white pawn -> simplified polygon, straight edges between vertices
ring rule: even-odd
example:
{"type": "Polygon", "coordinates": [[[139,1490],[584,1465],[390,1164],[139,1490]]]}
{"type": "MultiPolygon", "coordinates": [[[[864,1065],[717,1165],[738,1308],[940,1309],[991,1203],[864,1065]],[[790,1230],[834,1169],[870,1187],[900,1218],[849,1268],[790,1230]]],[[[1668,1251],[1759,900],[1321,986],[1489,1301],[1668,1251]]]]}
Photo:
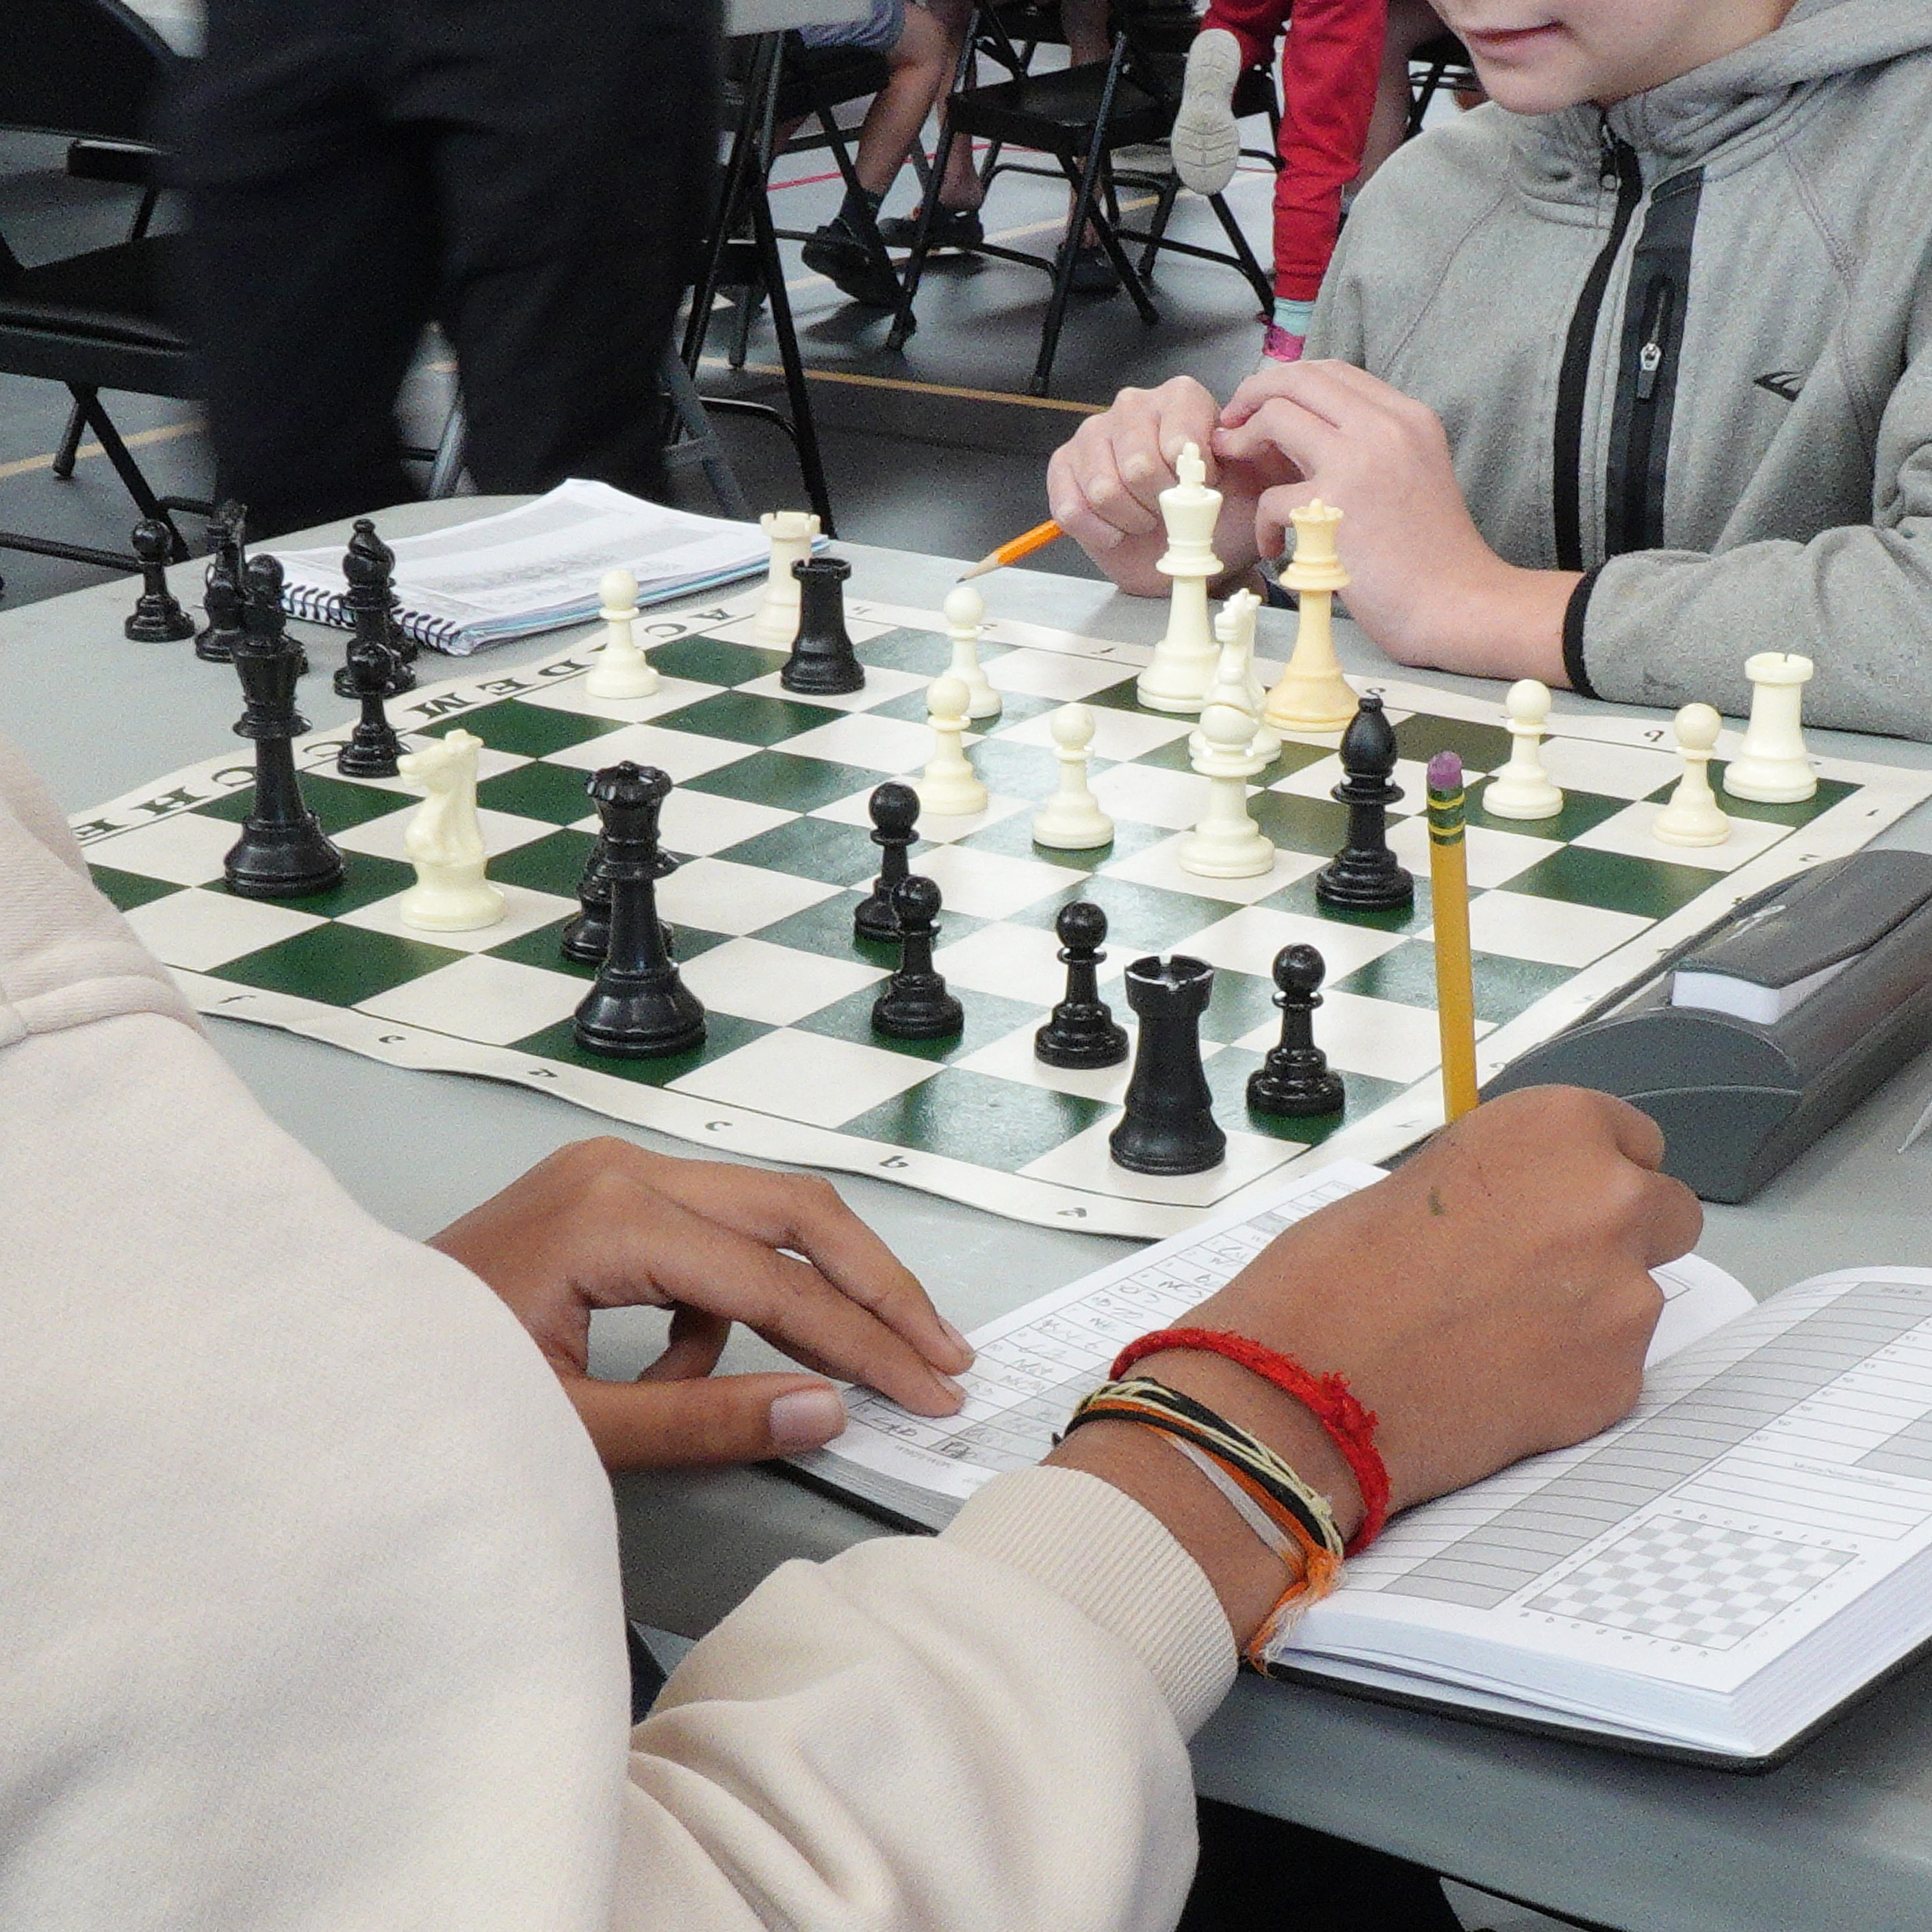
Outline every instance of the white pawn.
{"type": "Polygon", "coordinates": [[[1479,799],[1482,809],[1490,815],[1516,820],[1538,820],[1557,817],[1564,808],[1564,793],[1550,780],[1541,760],[1540,743],[1552,701],[1548,687],[1535,680],[1523,679],[1512,685],[1505,698],[1505,722],[1513,740],[1510,758],[1500,771],[1491,776],[1479,799]]]}
{"type": "Polygon", "coordinates": [[[968,717],[979,720],[999,716],[1002,709],[1001,695],[989,682],[978,658],[977,641],[983,624],[984,604],[981,596],[969,585],[956,586],[946,597],[943,608],[952,646],[952,658],[946,675],[961,680],[969,692],[968,717]]]}
{"type": "Polygon", "coordinates": [[[759,520],[771,545],[766,588],[754,623],[754,642],[766,648],[788,650],[796,639],[800,620],[801,592],[791,565],[812,554],[813,542],[820,530],[818,516],[811,512],[791,511],[765,513],[759,520]]]}
{"type": "Polygon", "coordinates": [[[968,722],[969,694],[963,681],[947,675],[934,680],[928,694],[928,722],[934,734],[934,752],[914,788],[925,813],[942,817],[968,817],[986,810],[989,796],[963,752],[962,738],[968,722]]]}
{"type": "Polygon", "coordinates": [[[1034,842],[1057,850],[1084,850],[1110,844],[1114,836],[1114,824],[1100,806],[1088,784],[1088,768],[1095,727],[1091,711],[1083,704],[1066,704],[1054,713],[1050,727],[1060,764],[1058,788],[1034,818],[1031,830],[1034,842]]]}
{"type": "Polygon", "coordinates": [[[1250,752],[1256,721],[1247,711],[1232,705],[1210,702],[1202,712],[1202,729],[1206,741],[1206,753],[1195,760],[1195,770],[1210,779],[1209,802],[1202,818],[1178,848],[1178,862],[1183,870],[1207,878],[1236,878],[1260,875],[1274,868],[1276,848],[1258,829],[1247,808],[1246,781],[1260,766],[1250,752]]]}
{"type": "Polygon", "coordinates": [[[1708,779],[1708,766],[1722,725],[1719,713],[1708,704],[1694,703],[1682,707],[1676,715],[1674,726],[1678,748],[1684,763],[1684,775],[1653,824],[1653,835],[1663,843],[1682,847],[1702,847],[1724,844],[1731,835],[1731,822],[1719,806],[1708,779]]]}
{"type": "Polygon", "coordinates": [[[1750,713],[1738,756],[1726,767],[1724,789],[1736,796],[1756,802],[1796,802],[1811,798],[1818,783],[1804,744],[1800,722],[1803,686],[1814,674],[1813,660],[1798,654],[1767,651],[1748,658],[1744,669],[1754,686],[1750,713]]]}
{"type": "Polygon", "coordinates": [[[608,627],[604,646],[584,680],[586,694],[597,698],[635,698],[652,696],[659,688],[659,675],[637,644],[633,634],[638,590],[635,578],[627,571],[616,569],[605,573],[598,584],[603,607],[599,614],[608,627]]]}
{"type": "MultiPolygon", "coordinates": [[[[1268,692],[1254,667],[1255,617],[1261,602],[1257,594],[1244,589],[1226,602],[1214,622],[1214,633],[1221,650],[1215,677],[1205,703],[1232,704],[1259,719],[1268,692]]],[[[1258,722],[1250,751],[1262,767],[1280,754],[1282,739],[1263,722],[1258,722]]],[[[1205,754],[1208,740],[1198,725],[1188,740],[1190,757],[1197,760],[1205,754]]]]}
{"type": "Polygon", "coordinates": [[[402,924],[430,932],[473,930],[492,926],[505,918],[507,906],[504,895],[484,878],[487,856],[476,806],[478,758],[483,740],[466,730],[456,729],[398,758],[398,774],[424,788],[424,800],[406,829],[404,850],[416,870],[416,880],[398,900],[398,914],[402,924]]]}

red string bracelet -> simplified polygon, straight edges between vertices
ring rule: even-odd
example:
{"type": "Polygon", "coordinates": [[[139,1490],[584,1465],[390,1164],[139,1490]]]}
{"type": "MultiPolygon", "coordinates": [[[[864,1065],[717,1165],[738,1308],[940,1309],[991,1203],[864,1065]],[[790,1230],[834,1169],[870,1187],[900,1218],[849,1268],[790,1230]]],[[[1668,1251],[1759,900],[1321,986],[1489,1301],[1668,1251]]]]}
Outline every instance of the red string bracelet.
{"type": "Polygon", "coordinates": [[[1123,1380],[1133,1365],[1150,1355],[1170,1348],[1216,1353],[1247,1369],[1304,1404],[1318,1421],[1348,1463],[1358,1484],[1364,1507],[1363,1523],[1346,1546],[1346,1555],[1358,1555],[1373,1542],[1385,1524],[1390,1489],[1386,1467],[1372,1438],[1378,1418],[1362,1406],[1339,1373],[1314,1376],[1292,1359],[1238,1334],[1198,1328],[1174,1328],[1142,1336],[1122,1351],[1109,1370],[1110,1379],[1123,1380]]]}

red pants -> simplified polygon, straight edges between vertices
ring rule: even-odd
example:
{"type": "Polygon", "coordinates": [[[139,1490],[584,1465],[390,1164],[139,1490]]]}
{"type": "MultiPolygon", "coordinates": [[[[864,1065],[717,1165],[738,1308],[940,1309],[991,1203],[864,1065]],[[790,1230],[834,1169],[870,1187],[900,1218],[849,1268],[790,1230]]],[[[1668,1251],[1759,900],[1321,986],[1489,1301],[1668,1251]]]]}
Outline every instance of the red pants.
{"type": "Polygon", "coordinates": [[[1313,301],[1333,254],[1340,224],[1342,192],[1359,172],[1376,95],[1387,21],[1388,0],[1213,0],[1202,26],[1228,30],[1241,44],[1245,65],[1264,66],[1271,62],[1274,40],[1288,22],[1282,60],[1282,119],[1278,146],[1282,161],[1274,199],[1274,274],[1277,295],[1286,300],[1313,301]]]}

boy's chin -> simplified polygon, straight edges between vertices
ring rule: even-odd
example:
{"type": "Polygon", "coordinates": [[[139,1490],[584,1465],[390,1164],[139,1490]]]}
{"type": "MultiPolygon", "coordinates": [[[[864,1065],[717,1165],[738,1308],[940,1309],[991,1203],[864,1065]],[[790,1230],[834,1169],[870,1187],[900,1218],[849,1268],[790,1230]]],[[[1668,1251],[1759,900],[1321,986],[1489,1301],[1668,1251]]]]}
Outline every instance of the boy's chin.
{"type": "Polygon", "coordinates": [[[1598,92],[1585,77],[1572,73],[1539,72],[1478,62],[1474,63],[1486,98],[1506,111],[1528,116],[1556,112],[1598,98],[1598,92]]]}

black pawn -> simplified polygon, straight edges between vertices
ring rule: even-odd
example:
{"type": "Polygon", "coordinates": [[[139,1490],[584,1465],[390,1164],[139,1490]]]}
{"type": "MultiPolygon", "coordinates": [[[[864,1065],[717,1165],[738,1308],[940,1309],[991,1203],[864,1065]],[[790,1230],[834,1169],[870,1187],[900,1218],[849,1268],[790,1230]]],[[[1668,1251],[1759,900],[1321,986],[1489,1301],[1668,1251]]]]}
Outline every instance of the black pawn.
{"type": "Polygon", "coordinates": [[[1068,969],[1066,996],[1035,1035],[1035,1056],[1045,1064],[1068,1069],[1103,1069],[1124,1060],[1130,1050],[1127,1035],[1097,993],[1097,968],[1106,956],[1100,950],[1108,932],[1104,909],[1090,902],[1075,902],[1064,908],[1056,918],[1055,929],[1062,946],[1058,957],[1068,969]]]}
{"type": "Polygon", "coordinates": [[[242,632],[241,610],[244,557],[245,506],[232,501],[222,503],[207,530],[212,558],[206,571],[204,608],[209,622],[195,638],[196,655],[204,662],[224,663],[231,662],[233,646],[242,632]]]}
{"type": "MultiPolygon", "coordinates": [[[[393,557],[365,518],[356,525],[356,534],[344,554],[342,566],[348,587],[345,602],[357,641],[382,651],[386,668],[382,697],[393,698],[414,688],[417,680],[408,663],[415,653],[412,644],[406,658],[403,647],[408,640],[392,618],[393,557]],[[368,542],[359,542],[366,530],[368,542]]],[[[352,644],[350,658],[336,673],[333,684],[339,696],[358,697],[352,644]]]]}
{"type": "Polygon", "coordinates": [[[346,664],[353,694],[361,701],[361,717],[337,760],[338,770],[346,776],[371,778],[396,776],[401,747],[398,735],[387,719],[383,705],[394,668],[392,656],[382,646],[358,635],[350,645],[346,664]]]}
{"type": "Polygon", "coordinates": [[[194,637],[196,627],[169,589],[165,574],[173,546],[174,533],[170,526],[160,518],[145,519],[134,527],[130,540],[142,574],[144,587],[133,611],[123,624],[127,638],[138,642],[179,641],[194,637]]]}
{"type": "Polygon", "coordinates": [[[1325,1054],[1312,1042],[1312,1012],[1322,1002],[1318,992],[1325,974],[1325,962],[1315,946],[1298,944],[1282,950],[1274,962],[1272,976],[1278,990],[1274,1003],[1282,1013],[1280,1044],[1268,1052],[1264,1066],[1251,1076],[1246,1091],[1250,1108],[1271,1115],[1297,1118],[1334,1114],[1345,1105],[1342,1078],[1328,1068],[1325,1054]]]}
{"type": "Polygon", "coordinates": [[[872,1008],[872,1027],[892,1038],[922,1040],[949,1037],[962,1031],[964,1016],[962,1004],[947,992],[944,978],[933,968],[933,950],[942,900],[939,887],[932,879],[914,874],[900,881],[892,894],[892,905],[902,948],[901,967],[891,976],[872,1008]]]}
{"type": "Polygon", "coordinates": [[[601,964],[609,948],[611,914],[610,882],[604,865],[605,845],[601,834],[586,860],[577,889],[580,910],[566,923],[560,940],[562,956],[583,964],[601,964]]]}
{"type": "Polygon", "coordinates": [[[595,983],[575,1013],[574,1038],[586,1050],[622,1058],[658,1058],[686,1052],[701,1044],[706,1034],[705,1010],[682,982],[656,907],[656,880],[667,872],[659,843],[658,820],[672,783],[663,771],[626,761],[596,773],[588,789],[602,820],[604,872],[609,880],[611,900],[610,943],[595,983]]]}
{"type": "Polygon", "coordinates": [[[896,944],[900,936],[892,906],[892,896],[898,884],[909,876],[908,850],[917,837],[915,828],[920,804],[914,788],[898,782],[887,782],[874,789],[868,803],[874,829],[870,837],[881,851],[880,869],[871,892],[854,909],[854,922],[857,938],[896,944]]]}
{"type": "Polygon", "coordinates": [[[1138,1042],[1122,1118],[1108,1138],[1113,1160],[1130,1172],[1160,1176],[1184,1176],[1210,1170],[1225,1160],[1226,1136],[1215,1120],[1202,1058],[1198,1027],[1212,992],[1214,968],[1198,960],[1178,954],[1165,961],[1150,956],[1128,967],[1124,980],[1128,1000],[1141,1021],[1138,1042]]]}
{"type": "Polygon", "coordinates": [[[844,694],[857,692],[865,686],[864,673],[844,625],[842,586],[850,574],[851,565],[840,557],[807,557],[793,564],[793,572],[800,585],[800,624],[791,652],[779,675],[782,685],[787,691],[816,695],[844,694]]]}
{"type": "Polygon", "coordinates": [[[302,662],[298,649],[287,636],[280,602],[282,568],[273,556],[262,556],[248,564],[244,634],[236,645],[232,660],[242,684],[246,708],[234,731],[255,743],[256,776],[254,796],[240,838],[224,861],[228,890],[241,896],[268,898],[303,896],[325,890],[340,882],[344,868],[342,855],[326,836],[302,796],[290,741],[308,727],[296,709],[293,694],[302,662]]]}
{"type": "Polygon", "coordinates": [[[236,647],[244,635],[242,620],[243,595],[239,578],[230,573],[224,560],[218,556],[207,567],[203,606],[209,622],[196,638],[196,656],[202,661],[216,663],[232,662],[236,647]]]}
{"type": "Polygon", "coordinates": [[[1343,850],[1316,878],[1316,891],[1320,902],[1343,910],[1391,910],[1413,903],[1414,881],[1390,850],[1387,841],[1388,808],[1404,795],[1391,778],[1397,760],[1396,742],[1378,696],[1364,695],[1340,742],[1340,758],[1346,776],[1330,796],[1350,809],[1348,838],[1343,850]]]}

